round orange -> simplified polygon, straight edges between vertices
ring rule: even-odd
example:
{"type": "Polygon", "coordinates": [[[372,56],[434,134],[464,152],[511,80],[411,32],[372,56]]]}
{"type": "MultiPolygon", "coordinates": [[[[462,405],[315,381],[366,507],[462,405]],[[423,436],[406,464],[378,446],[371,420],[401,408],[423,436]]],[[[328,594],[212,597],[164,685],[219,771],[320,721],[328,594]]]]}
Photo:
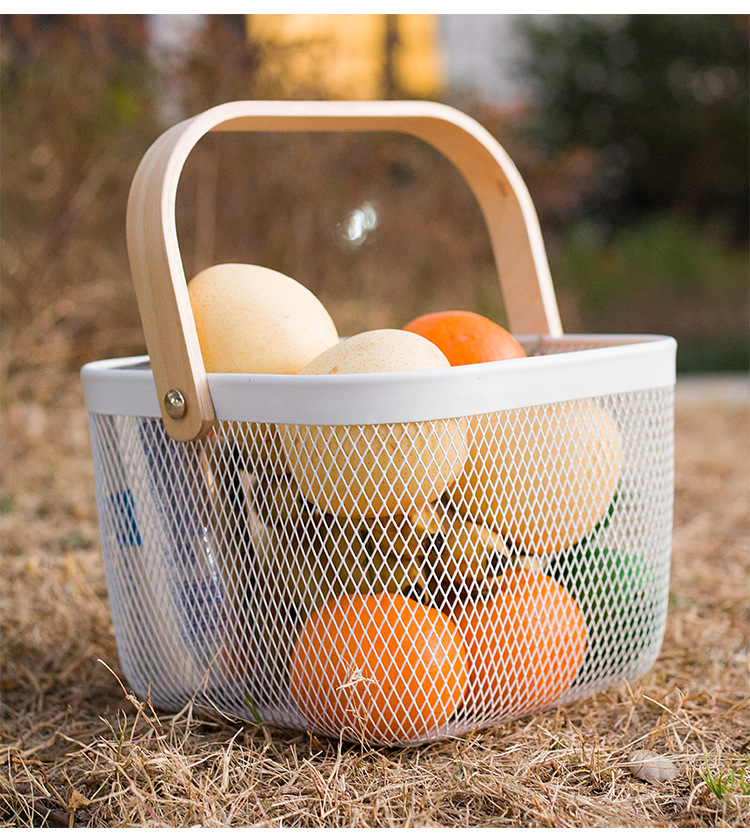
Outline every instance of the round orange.
{"type": "Polygon", "coordinates": [[[571,596],[554,580],[535,570],[513,569],[505,573],[498,582],[496,591],[488,597],[456,603],[448,613],[458,626],[467,650],[468,682],[464,705],[466,714],[480,722],[524,715],[549,705],[559,698],[574,679],[582,663],[586,644],[586,632],[583,617],[571,596]]]}
{"type": "Polygon", "coordinates": [[[434,343],[445,355],[452,366],[526,357],[526,353],[518,341],[504,328],[486,317],[469,311],[457,310],[449,310],[424,315],[416,318],[404,326],[404,330],[419,334],[434,343]]]}
{"type": "Polygon", "coordinates": [[[465,650],[454,623],[438,610],[424,606],[399,594],[349,595],[330,600],[306,620],[296,644],[290,668],[291,695],[303,715],[315,729],[330,735],[382,744],[407,743],[428,739],[444,724],[461,704],[467,681],[465,650]]]}

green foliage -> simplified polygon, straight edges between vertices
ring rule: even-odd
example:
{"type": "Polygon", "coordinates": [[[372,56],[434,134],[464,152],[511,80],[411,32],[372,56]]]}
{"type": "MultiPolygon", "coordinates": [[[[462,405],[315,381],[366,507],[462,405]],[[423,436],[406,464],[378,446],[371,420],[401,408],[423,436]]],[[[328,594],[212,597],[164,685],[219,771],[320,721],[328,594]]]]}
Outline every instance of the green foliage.
{"type": "Polygon", "coordinates": [[[739,295],[746,289],[748,269],[745,253],[739,248],[731,249],[719,238],[675,216],[659,215],[616,230],[608,239],[603,238],[599,229],[591,223],[584,222],[570,229],[566,237],[563,254],[558,263],[558,273],[565,282],[574,282],[585,298],[587,308],[594,314],[605,314],[614,306],[620,305],[633,294],[654,290],[674,298],[693,299],[695,294],[722,285],[722,292],[739,295]]]}
{"type": "Polygon", "coordinates": [[[725,798],[735,792],[743,796],[750,796],[750,777],[746,778],[746,772],[750,764],[750,760],[746,761],[738,767],[714,774],[709,765],[707,756],[704,752],[705,771],[700,772],[701,777],[711,792],[720,800],[725,798]]]}
{"type": "Polygon", "coordinates": [[[592,332],[667,333],[678,339],[678,364],[681,371],[747,369],[750,339],[747,312],[750,304],[747,252],[741,247],[730,248],[721,238],[678,217],[661,214],[618,229],[607,238],[600,227],[584,221],[569,230],[551,261],[554,280],[559,291],[574,297],[580,320],[579,329],[592,332]]]}
{"type": "Polygon", "coordinates": [[[529,136],[550,154],[564,147],[583,146],[596,149],[600,156],[600,195],[588,209],[619,223],[645,211],[682,209],[697,219],[718,218],[733,236],[748,240],[748,81],[748,17],[727,15],[634,15],[588,15],[522,16],[521,32],[529,48],[522,70],[533,89],[533,110],[527,127],[529,136]]]}

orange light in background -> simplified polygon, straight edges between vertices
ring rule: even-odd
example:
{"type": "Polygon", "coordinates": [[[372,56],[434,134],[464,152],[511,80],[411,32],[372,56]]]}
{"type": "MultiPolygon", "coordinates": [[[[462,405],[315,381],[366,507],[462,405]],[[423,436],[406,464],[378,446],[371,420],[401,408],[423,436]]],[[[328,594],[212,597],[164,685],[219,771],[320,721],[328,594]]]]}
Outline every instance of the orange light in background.
{"type": "Polygon", "coordinates": [[[433,14],[403,14],[394,16],[397,20],[401,49],[397,49],[396,58],[396,65],[402,88],[411,95],[427,97],[435,96],[443,89],[444,81],[438,26],[438,16],[433,14]]]}
{"type": "Polygon", "coordinates": [[[392,41],[392,65],[393,79],[401,95],[417,97],[433,97],[441,90],[443,82],[439,48],[437,16],[412,14],[393,15],[375,14],[266,14],[245,16],[248,38],[258,43],[294,49],[287,54],[286,70],[298,84],[321,88],[334,98],[361,99],[379,99],[386,93],[386,60],[389,22],[395,37],[392,41]]]}

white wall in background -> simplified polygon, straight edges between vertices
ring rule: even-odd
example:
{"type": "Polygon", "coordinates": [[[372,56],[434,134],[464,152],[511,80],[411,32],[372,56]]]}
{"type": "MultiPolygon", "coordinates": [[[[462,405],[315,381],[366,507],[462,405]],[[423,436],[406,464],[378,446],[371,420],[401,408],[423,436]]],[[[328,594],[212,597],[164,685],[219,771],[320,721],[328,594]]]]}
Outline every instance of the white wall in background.
{"type": "Polygon", "coordinates": [[[511,106],[521,103],[526,95],[523,82],[514,77],[514,69],[522,52],[522,46],[514,31],[514,24],[524,15],[510,14],[485,15],[481,14],[443,14],[438,17],[447,84],[456,91],[466,90],[475,93],[496,105],[511,106]]]}

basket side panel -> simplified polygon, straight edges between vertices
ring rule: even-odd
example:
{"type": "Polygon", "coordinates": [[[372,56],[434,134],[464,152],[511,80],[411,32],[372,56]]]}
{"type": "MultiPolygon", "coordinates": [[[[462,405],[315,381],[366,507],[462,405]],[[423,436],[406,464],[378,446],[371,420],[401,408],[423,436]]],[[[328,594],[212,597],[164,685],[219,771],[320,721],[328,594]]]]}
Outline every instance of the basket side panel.
{"type": "Polygon", "coordinates": [[[122,665],[134,690],[173,710],[191,699],[225,715],[373,743],[413,744],[484,727],[591,694],[623,678],[636,678],[654,663],[663,638],[668,597],[673,487],[673,389],[664,387],[450,419],[373,425],[319,426],[220,421],[205,440],[183,444],[168,438],[159,419],[116,416],[91,416],[100,523],[110,599],[122,665]]]}
{"type": "Polygon", "coordinates": [[[180,709],[199,689],[209,663],[218,648],[221,623],[225,620],[224,594],[210,535],[203,525],[204,510],[191,449],[168,440],[161,419],[91,415],[90,420],[100,532],[111,609],[121,664],[130,684],[141,698],[149,697],[157,708],[180,709]]]}

